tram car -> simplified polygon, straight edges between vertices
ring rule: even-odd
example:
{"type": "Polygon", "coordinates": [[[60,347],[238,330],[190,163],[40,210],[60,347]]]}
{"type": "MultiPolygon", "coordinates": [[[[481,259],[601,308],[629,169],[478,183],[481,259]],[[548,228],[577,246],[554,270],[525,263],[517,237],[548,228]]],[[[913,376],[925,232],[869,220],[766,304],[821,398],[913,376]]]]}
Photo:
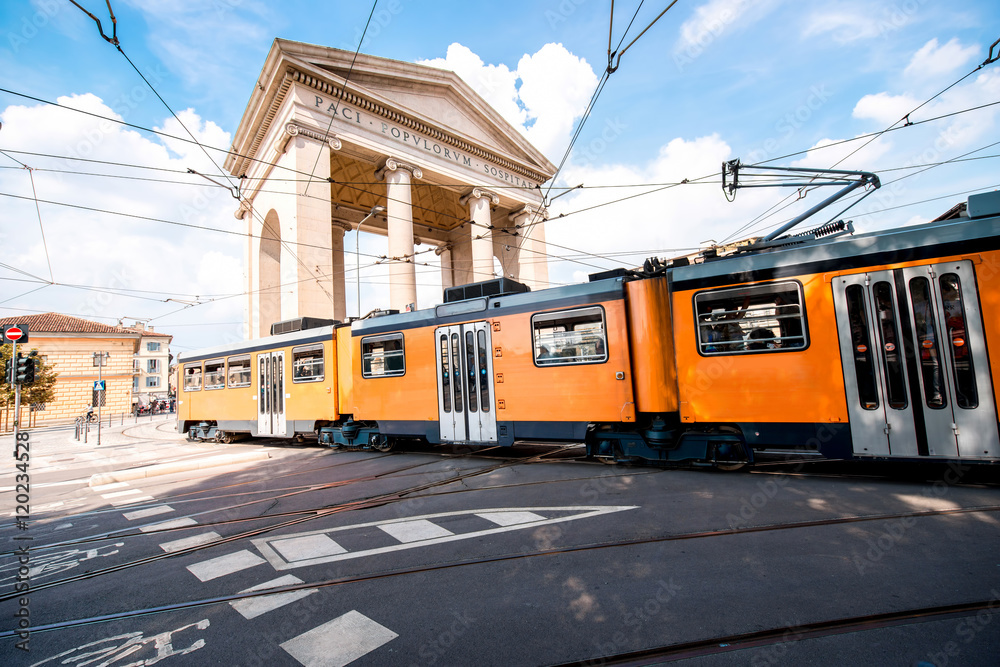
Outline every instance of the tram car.
{"type": "Polygon", "coordinates": [[[403,438],[440,443],[510,446],[516,441],[585,441],[589,455],[605,460],[696,466],[734,467],[767,459],[867,459],[1000,461],[995,381],[1000,370],[1000,192],[975,195],[934,222],[884,231],[847,235],[842,222],[754,248],[715,249],[664,263],[649,260],[641,270],[618,270],[592,276],[589,283],[533,291],[507,278],[447,289],[444,303],[434,308],[317,326],[234,345],[186,353],[179,356],[178,429],[194,438],[226,440],[241,436],[312,437],[327,445],[387,449],[403,438]]]}

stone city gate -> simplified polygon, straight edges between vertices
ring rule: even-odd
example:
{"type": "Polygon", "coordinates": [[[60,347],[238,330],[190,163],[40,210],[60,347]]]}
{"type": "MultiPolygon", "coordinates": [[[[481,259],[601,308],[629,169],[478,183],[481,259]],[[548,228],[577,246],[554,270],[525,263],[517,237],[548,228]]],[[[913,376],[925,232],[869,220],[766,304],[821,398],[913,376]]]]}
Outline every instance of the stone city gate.
{"type": "Polygon", "coordinates": [[[352,67],[353,52],[276,39],[236,134],[225,168],[234,176],[246,178],[242,189],[246,197],[236,215],[245,222],[249,236],[246,247],[247,313],[251,338],[268,334],[271,323],[302,316],[346,319],[344,232],[359,230],[387,235],[391,309],[416,308],[415,243],[432,244],[440,259],[443,288],[494,278],[494,256],[506,275],[535,288],[547,286],[548,274],[544,244],[545,213],[539,186],[555,174],[555,167],[452,71],[359,54],[352,67]]]}

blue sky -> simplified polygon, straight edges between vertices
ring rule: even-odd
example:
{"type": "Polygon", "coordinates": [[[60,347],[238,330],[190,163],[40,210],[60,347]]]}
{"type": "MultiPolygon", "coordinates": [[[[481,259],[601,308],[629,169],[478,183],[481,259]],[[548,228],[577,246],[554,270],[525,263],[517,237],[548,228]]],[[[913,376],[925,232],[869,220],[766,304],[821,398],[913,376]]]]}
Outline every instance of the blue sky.
{"type": "MultiPolygon", "coordinates": [[[[35,211],[32,188],[42,200],[240,231],[226,192],[182,176],[66,159],[72,156],[178,170],[210,168],[200,151],[13,94],[60,102],[145,127],[183,132],[122,55],[100,37],[95,23],[67,0],[35,0],[0,4],[0,89],[0,152],[1,215],[0,316],[55,310],[103,321],[148,319],[160,330],[175,334],[175,350],[237,340],[242,334],[242,244],[237,237],[44,203],[35,211]],[[134,177],[173,179],[181,183],[141,182],[134,177]],[[128,179],[79,174],[111,173],[128,179]]],[[[940,0],[681,0],[626,52],[612,74],[556,186],[587,185],[552,204],[553,214],[569,213],[653,189],[642,186],[716,174],[723,159],[764,160],[795,154],[774,163],[830,168],[861,144],[823,145],[882,130],[980,65],[1000,33],[1000,6],[993,0],[947,3],[940,0]]],[[[557,164],[607,62],[610,2],[602,0],[467,3],[378,0],[362,52],[454,69],[557,164]]],[[[214,0],[112,1],[123,50],[205,144],[227,148],[274,37],[355,50],[372,6],[368,3],[214,0]]],[[[851,212],[860,231],[929,220],[975,191],[1000,186],[995,154],[1000,154],[996,106],[965,110],[1000,101],[1000,61],[979,70],[913,114],[914,126],[885,134],[840,165],[879,172],[886,186],[851,212]],[[895,183],[906,167],[949,160],[968,153],[985,159],[945,165],[895,183]],[[930,123],[917,121],[961,111],[930,123]]],[[[551,280],[556,284],[578,281],[597,268],[640,265],[643,258],[728,238],[789,194],[783,191],[743,191],[729,204],[716,183],[678,187],[549,221],[551,280]]],[[[362,273],[364,310],[388,304],[384,274],[375,269],[362,273]]],[[[420,307],[433,306],[441,292],[436,266],[420,268],[420,307]]],[[[624,42],[628,44],[668,3],[643,3],[624,42]]],[[[638,3],[615,3],[614,43],[621,39],[638,3]]],[[[103,0],[81,1],[110,34],[111,23],[103,0]]],[[[789,208],[740,234],[760,233],[792,212],[789,208]]],[[[362,234],[362,249],[378,253],[384,238],[362,234]]]]}

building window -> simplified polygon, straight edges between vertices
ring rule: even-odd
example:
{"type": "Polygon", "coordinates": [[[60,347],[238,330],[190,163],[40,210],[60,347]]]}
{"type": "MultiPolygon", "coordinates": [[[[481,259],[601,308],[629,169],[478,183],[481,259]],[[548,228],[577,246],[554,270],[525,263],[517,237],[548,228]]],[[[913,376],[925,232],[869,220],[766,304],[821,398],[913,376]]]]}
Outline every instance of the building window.
{"type": "Polygon", "coordinates": [[[228,379],[229,387],[233,388],[250,386],[251,382],[251,375],[250,354],[237,356],[228,358],[228,379]]]}
{"type": "Polygon", "coordinates": [[[184,365],[184,380],[183,385],[184,391],[198,391],[201,389],[202,381],[202,368],[200,364],[195,365],[184,365]]]}
{"type": "Polygon", "coordinates": [[[138,377],[133,377],[133,392],[137,392],[139,388],[139,382],[138,377]]]}
{"type": "Polygon", "coordinates": [[[588,307],[578,309],[533,315],[531,321],[533,334],[535,363],[539,366],[602,363],[607,360],[607,339],[604,312],[602,307],[588,307]]]}
{"type": "Polygon", "coordinates": [[[141,372],[141,361],[137,359],[134,359],[133,364],[133,368],[135,372],[141,372]]]}
{"type": "Polygon", "coordinates": [[[802,350],[808,343],[802,286],[797,282],[790,281],[702,292],[695,295],[695,313],[697,326],[699,353],[705,356],[802,350]]]}
{"type": "Polygon", "coordinates": [[[317,344],[295,347],[292,350],[293,383],[322,381],[324,377],[324,350],[322,342],[317,344]]]}
{"type": "Polygon", "coordinates": [[[160,373],[160,360],[156,359],[148,359],[147,362],[147,373],[160,373]]]}
{"type": "Polygon", "coordinates": [[[205,362],[205,390],[224,389],[226,385],[225,359],[214,359],[205,362]]]}
{"type": "Polygon", "coordinates": [[[158,342],[147,342],[146,346],[147,352],[159,352],[161,348],[161,344],[158,342]]]}
{"type": "Polygon", "coordinates": [[[146,382],[145,384],[146,388],[156,388],[160,386],[160,378],[157,376],[146,377],[146,382]]]}
{"type": "Polygon", "coordinates": [[[362,360],[362,375],[366,378],[401,376],[405,374],[405,357],[402,332],[362,338],[361,344],[362,360]]]}

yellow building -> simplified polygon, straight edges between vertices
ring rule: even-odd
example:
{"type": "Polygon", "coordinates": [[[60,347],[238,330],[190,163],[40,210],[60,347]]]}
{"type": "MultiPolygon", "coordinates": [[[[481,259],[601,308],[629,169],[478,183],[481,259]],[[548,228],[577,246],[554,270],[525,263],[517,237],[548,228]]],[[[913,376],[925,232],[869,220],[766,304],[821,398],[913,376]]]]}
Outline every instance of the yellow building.
{"type": "MultiPolygon", "coordinates": [[[[71,419],[83,414],[94,399],[94,383],[100,376],[105,382],[105,394],[102,412],[115,414],[132,411],[133,357],[138,350],[142,333],[134,329],[113,326],[55,313],[46,313],[39,315],[0,318],[0,326],[18,325],[27,326],[29,333],[29,342],[23,347],[19,345],[19,351],[37,350],[40,356],[58,375],[55,387],[55,399],[35,415],[36,424],[58,420],[71,419]],[[104,367],[99,369],[100,353],[104,353],[104,367]]],[[[22,406],[23,411],[30,406],[22,406]]]]}

